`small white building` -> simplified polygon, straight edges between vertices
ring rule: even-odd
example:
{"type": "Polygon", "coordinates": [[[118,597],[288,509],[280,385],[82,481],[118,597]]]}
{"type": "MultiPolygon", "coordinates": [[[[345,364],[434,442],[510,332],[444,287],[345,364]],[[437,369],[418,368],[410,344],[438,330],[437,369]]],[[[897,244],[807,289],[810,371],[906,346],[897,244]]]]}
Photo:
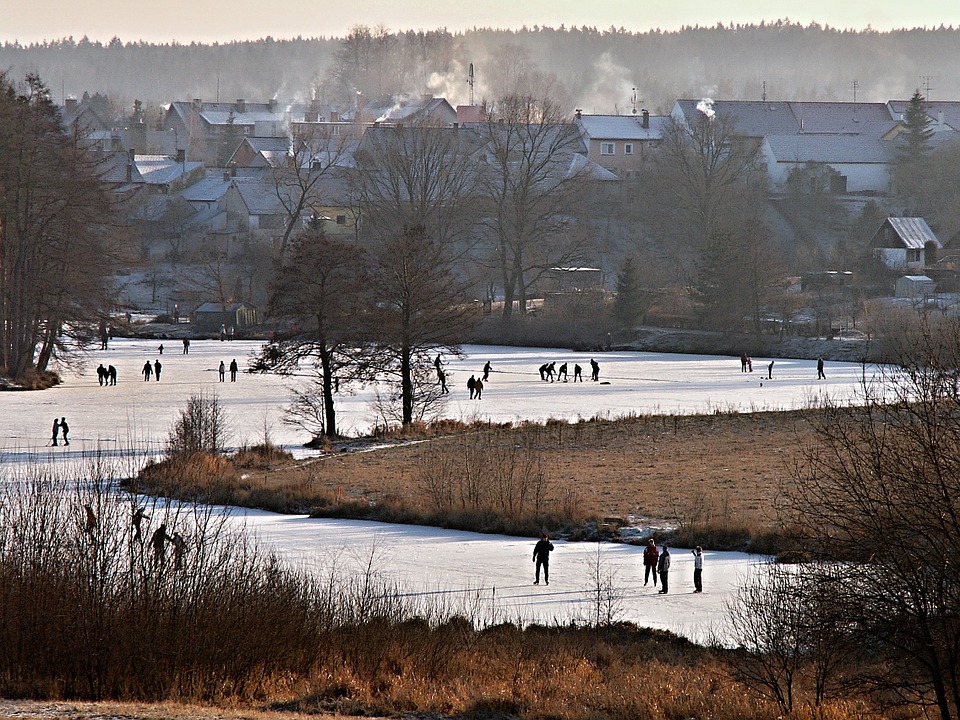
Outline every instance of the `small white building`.
{"type": "Polygon", "coordinates": [[[932,296],[935,292],[936,288],[935,283],[930,277],[923,275],[907,275],[898,278],[895,284],[895,297],[900,298],[921,299],[932,296]]]}

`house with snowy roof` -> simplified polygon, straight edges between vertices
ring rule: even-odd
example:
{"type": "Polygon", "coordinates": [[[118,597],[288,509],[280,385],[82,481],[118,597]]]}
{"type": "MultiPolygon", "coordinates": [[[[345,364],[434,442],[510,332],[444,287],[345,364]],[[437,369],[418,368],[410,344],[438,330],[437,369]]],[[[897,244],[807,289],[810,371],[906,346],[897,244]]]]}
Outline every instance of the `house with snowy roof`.
{"type": "Polygon", "coordinates": [[[941,243],[923,218],[915,217],[887,217],[873,237],[870,243],[876,257],[888,267],[894,269],[918,269],[937,261],[937,252],[942,249],[941,243]]]}
{"type": "Polygon", "coordinates": [[[670,120],[668,116],[652,116],[644,109],[640,115],[591,115],[577,111],[574,122],[581,135],[586,151],[586,158],[621,177],[628,177],[638,171],[644,161],[648,159],[661,140],[670,120]]]}

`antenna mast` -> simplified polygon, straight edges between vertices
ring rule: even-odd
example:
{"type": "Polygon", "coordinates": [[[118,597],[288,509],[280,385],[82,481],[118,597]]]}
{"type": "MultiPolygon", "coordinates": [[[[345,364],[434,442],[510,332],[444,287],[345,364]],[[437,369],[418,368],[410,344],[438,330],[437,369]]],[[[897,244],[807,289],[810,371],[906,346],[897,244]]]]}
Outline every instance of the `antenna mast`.
{"type": "Polygon", "coordinates": [[[924,98],[928,103],[930,100],[931,84],[932,76],[930,75],[919,76],[924,82],[925,94],[924,98]]]}
{"type": "Polygon", "coordinates": [[[469,65],[468,78],[467,82],[470,88],[469,96],[470,106],[474,105],[474,91],[475,77],[474,66],[472,62],[469,65]]]}
{"type": "Polygon", "coordinates": [[[632,90],[632,114],[635,115],[637,114],[637,104],[638,104],[636,88],[634,87],[632,90]]]}

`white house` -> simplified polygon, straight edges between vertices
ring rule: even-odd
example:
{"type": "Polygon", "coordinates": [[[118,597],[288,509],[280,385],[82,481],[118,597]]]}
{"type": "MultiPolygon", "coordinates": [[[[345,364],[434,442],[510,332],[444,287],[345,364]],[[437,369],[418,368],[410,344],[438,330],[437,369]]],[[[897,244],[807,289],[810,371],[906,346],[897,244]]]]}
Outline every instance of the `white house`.
{"type": "Polygon", "coordinates": [[[918,269],[936,261],[936,254],[943,246],[923,218],[888,217],[877,231],[871,242],[875,256],[892,269],[918,269]]]}

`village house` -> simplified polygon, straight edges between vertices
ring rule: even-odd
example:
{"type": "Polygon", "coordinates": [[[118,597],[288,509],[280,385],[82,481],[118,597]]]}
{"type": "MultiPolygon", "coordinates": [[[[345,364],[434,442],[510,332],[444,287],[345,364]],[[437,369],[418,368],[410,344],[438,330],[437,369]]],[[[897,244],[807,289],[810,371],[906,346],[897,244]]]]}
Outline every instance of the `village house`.
{"type": "Polygon", "coordinates": [[[589,115],[577,110],[574,121],[582,137],[588,159],[621,177],[632,177],[638,172],[644,162],[648,160],[663,136],[663,132],[670,121],[668,116],[651,116],[647,110],[643,110],[640,115],[589,115]]]}
{"type": "Polygon", "coordinates": [[[919,269],[928,264],[936,264],[938,251],[942,248],[941,243],[923,218],[913,217],[888,217],[874,235],[870,243],[876,257],[888,267],[892,269],[919,269]]]}

